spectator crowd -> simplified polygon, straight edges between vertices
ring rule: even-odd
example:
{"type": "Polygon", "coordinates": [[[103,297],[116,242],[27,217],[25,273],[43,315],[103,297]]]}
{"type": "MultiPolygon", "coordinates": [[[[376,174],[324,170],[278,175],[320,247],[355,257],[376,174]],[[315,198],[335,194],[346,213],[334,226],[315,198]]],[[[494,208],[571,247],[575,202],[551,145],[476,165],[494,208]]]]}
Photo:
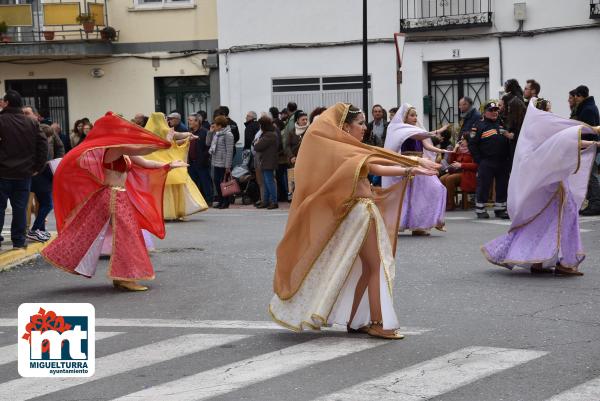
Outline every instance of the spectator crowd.
{"type": "MultiPolygon", "coordinates": [[[[220,183],[235,179],[240,183],[240,197],[243,203],[270,210],[279,208],[279,203],[291,201],[294,190],[294,167],[303,139],[310,125],[324,111],[325,107],[304,111],[292,100],[281,110],[272,106],[268,112],[247,111],[242,128],[231,118],[227,106],[217,107],[209,121],[206,111],[198,111],[183,118],[180,111],[172,110],[166,117],[168,125],[176,132],[191,132],[193,140],[188,153],[188,173],[210,206],[220,209],[226,209],[237,198],[223,195],[220,183]],[[243,128],[243,145],[239,150],[236,146],[241,137],[243,128]]],[[[488,100],[478,109],[471,98],[464,96],[458,102],[459,120],[457,125],[446,124],[431,133],[433,145],[438,149],[437,160],[442,166],[438,177],[447,190],[446,210],[451,211],[457,207],[458,194],[462,194],[462,206],[468,208],[470,198],[475,197],[475,211],[478,218],[490,218],[485,207],[493,199],[495,217],[507,219],[506,203],[508,182],[521,127],[530,103],[539,109],[551,112],[551,102],[540,97],[541,85],[534,79],[527,80],[523,89],[515,78],[505,82],[503,97],[488,100]]],[[[20,94],[9,90],[0,100],[0,222],[3,226],[7,200],[12,207],[11,237],[14,249],[25,247],[25,239],[43,242],[50,238],[44,222],[52,209],[52,160],[58,159],[82,143],[93,126],[88,117],[77,120],[70,131],[59,124],[41,116],[33,106],[24,104],[20,94]],[[33,202],[35,210],[35,221],[28,227],[27,216],[33,202]]],[[[600,125],[598,108],[587,86],[581,85],[569,92],[567,100],[571,111],[570,118],[592,126],[600,125]]],[[[371,115],[363,140],[368,145],[384,147],[389,125],[393,119],[402,120],[406,116],[396,116],[398,108],[385,109],[376,103],[370,111],[371,115]]],[[[589,179],[587,196],[581,215],[600,215],[600,184],[597,178],[597,163],[589,179]]],[[[130,121],[142,127],[148,122],[148,116],[138,112],[130,121]]],[[[371,176],[370,180],[373,186],[381,186],[381,177],[371,176]]],[[[596,135],[588,134],[583,140],[597,140],[596,135]]]]}

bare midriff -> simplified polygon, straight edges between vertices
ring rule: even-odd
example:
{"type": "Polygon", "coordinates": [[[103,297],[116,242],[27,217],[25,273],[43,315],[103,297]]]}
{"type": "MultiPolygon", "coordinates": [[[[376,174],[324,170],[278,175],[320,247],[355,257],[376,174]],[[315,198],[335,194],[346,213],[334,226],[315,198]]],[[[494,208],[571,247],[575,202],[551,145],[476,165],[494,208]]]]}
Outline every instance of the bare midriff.
{"type": "Polygon", "coordinates": [[[104,168],[104,173],[105,177],[104,180],[104,185],[109,186],[120,187],[124,187],[127,177],[127,172],[121,172],[104,168]]]}

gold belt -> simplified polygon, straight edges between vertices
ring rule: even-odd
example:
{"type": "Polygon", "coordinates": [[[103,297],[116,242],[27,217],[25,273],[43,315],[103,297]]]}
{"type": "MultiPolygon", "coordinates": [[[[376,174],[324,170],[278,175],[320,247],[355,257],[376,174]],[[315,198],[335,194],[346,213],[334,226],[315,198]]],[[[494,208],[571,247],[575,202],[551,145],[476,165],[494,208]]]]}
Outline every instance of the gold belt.
{"type": "Polygon", "coordinates": [[[126,191],[126,188],[123,186],[107,186],[112,190],[124,192],[126,191]]]}

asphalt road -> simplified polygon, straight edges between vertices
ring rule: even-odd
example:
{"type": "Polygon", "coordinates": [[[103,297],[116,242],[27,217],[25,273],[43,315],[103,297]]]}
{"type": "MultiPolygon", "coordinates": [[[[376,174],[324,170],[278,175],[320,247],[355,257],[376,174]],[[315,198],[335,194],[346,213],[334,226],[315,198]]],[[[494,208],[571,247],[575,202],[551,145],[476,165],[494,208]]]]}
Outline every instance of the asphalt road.
{"type": "Polygon", "coordinates": [[[476,222],[472,212],[449,213],[446,233],[435,232],[431,237],[400,236],[394,294],[397,313],[408,336],[402,341],[389,342],[333,331],[298,334],[279,329],[271,323],[266,308],[271,297],[275,247],[281,238],[287,216],[286,210],[264,211],[235,209],[211,210],[184,222],[167,224],[167,240],[157,242],[158,251],[151,255],[157,276],[147,293],[130,293],[113,290],[105,275],[107,262],[102,260],[95,278],[89,279],[67,275],[38,260],[0,274],[2,293],[0,317],[0,399],[89,400],[131,399],[182,400],[190,399],[253,400],[365,399],[470,401],[499,400],[547,400],[562,392],[555,400],[600,401],[600,274],[598,270],[600,219],[590,218],[582,222],[582,238],[587,257],[583,264],[584,278],[533,276],[525,271],[510,271],[486,263],[478,247],[507,230],[503,221],[476,222]],[[96,375],[90,379],[23,379],[18,375],[15,348],[17,307],[24,302],[88,302],[95,305],[98,331],[96,375]]]}

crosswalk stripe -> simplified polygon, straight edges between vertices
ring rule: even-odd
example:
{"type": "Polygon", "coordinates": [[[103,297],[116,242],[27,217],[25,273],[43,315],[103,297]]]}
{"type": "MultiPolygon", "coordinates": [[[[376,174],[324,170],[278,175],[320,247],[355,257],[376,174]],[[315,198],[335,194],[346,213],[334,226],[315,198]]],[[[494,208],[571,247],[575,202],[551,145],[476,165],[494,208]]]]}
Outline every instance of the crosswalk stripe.
{"type": "Polygon", "coordinates": [[[260,355],[163,384],[121,397],[118,401],[142,400],[147,401],[184,401],[201,400],[214,397],[234,391],[258,382],[264,381],[311,365],[390,343],[386,341],[370,339],[352,339],[337,337],[325,337],[289,347],[273,352],[260,355]]]}
{"type": "Polygon", "coordinates": [[[554,396],[546,401],[570,401],[593,400],[600,400],[600,377],[596,378],[575,387],[571,389],[554,396]]]}
{"type": "MultiPolygon", "coordinates": [[[[0,347],[0,365],[1,365],[17,361],[18,357],[17,344],[13,344],[6,346],[0,347]]],[[[118,335],[123,333],[121,332],[96,332],[96,341],[106,339],[118,335]]]]}
{"type": "Polygon", "coordinates": [[[202,334],[190,334],[173,338],[102,357],[96,360],[96,368],[94,376],[87,378],[21,378],[0,384],[0,394],[11,394],[11,401],[25,400],[101,379],[129,371],[180,357],[244,339],[250,336],[242,335],[202,334]]]}
{"type": "Polygon", "coordinates": [[[339,392],[322,397],[317,401],[352,400],[364,400],[419,401],[432,398],[498,372],[543,356],[547,352],[537,351],[484,347],[469,347],[392,373],[348,388],[339,392]]]}
{"type": "MultiPolygon", "coordinates": [[[[96,327],[160,327],[183,328],[216,329],[242,329],[273,330],[286,330],[281,326],[271,321],[249,321],[227,320],[203,320],[199,321],[174,319],[120,319],[96,318],[96,327]]],[[[431,329],[416,327],[401,327],[399,330],[406,335],[419,335],[431,331],[431,329]]],[[[13,326],[17,325],[16,319],[5,318],[0,320],[0,327],[13,326]]],[[[324,328],[323,331],[346,331],[346,326],[337,326],[330,328],[324,328]]]]}

